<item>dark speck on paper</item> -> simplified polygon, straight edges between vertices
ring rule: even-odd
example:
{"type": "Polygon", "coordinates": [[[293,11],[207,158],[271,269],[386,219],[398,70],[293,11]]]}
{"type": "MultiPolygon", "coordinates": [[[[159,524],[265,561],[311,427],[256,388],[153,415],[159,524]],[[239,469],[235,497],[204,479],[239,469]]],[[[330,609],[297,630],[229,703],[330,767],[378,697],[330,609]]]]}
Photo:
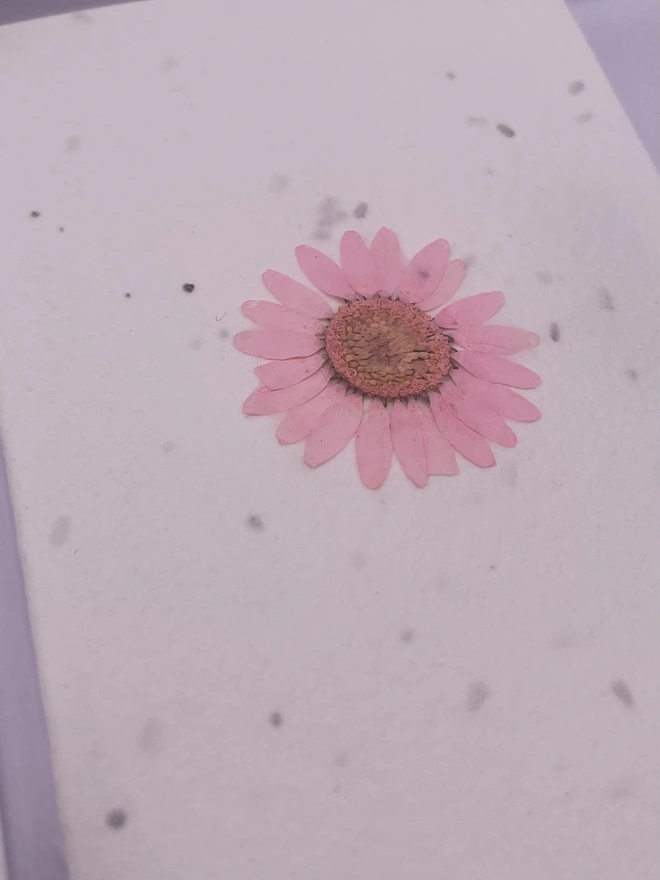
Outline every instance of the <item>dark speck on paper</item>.
{"type": "Polygon", "coordinates": [[[607,310],[614,311],[615,307],[613,297],[610,291],[606,287],[602,287],[597,290],[600,310],[607,310]]]}
{"type": "Polygon", "coordinates": [[[552,647],[556,650],[561,650],[572,647],[576,644],[576,637],[571,633],[560,633],[551,640],[552,647]]]}
{"type": "Polygon", "coordinates": [[[65,143],[65,148],[67,152],[75,152],[79,150],[82,142],[82,138],[76,135],[72,135],[67,137],[65,143]]]}
{"type": "Polygon", "coordinates": [[[401,632],[400,637],[402,642],[407,643],[411,643],[415,638],[415,631],[411,628],[404,628],[401,632]]]}
{"type": "Polygon", "coordinates": [[[631,368],[631,369],[626,370],[626,377],[632,381],[636,381],[638,377],[638,373],[637,370],[631,368]]]}
{"type": "Polygon", "coordinates": [[[265,527],[264,523],[261,517],[255,514],[253,514],[248,517],[247,522],[252,529],[256,531],[263,531],[265,527]]]}
{"type": "Polygon", "coordinates": [[[455,80],[456,76],[455,72],[450,70],[445,73],[446,78],[451,81],[455,80]]]}
{"type": "Polygon", "coordinates": [[[500,122],[496,127],[498,132],[499,132],[504,136],[508,138],[513,138],[516,132],[509,126],[500,122]]]}
{"type": "Polygon", "coordinates": [[[150,717],[146,721],[139,733],[138,740],[139,745],[142,751],[149,755],[155,755],[159,750],[161,744],[162,734],[161,724],[158,719],[154,717],[150,717]]]}
{"type": "Polygon", "coordinates": [[[111,828],[117,830],[121,829],[126,823],[128,816],[125,810],[120,808],[119,808],[108,811],[105,820],[106,825],[111,828]]]}
{"type": "Polygon", "coordinates": [[[61,547],[65,542],[69,532],[70,524],[70,520],[68,516],[62,515],[57,518],[52,527],[50,534],[50,543],[56,547],[61,547]]]}
{"type": "Polygon", "coordinates": [[[125,298],[131,298],[132,294],[130,292],[126,292],[124,295],[125,298]]]}
{"type": "Polygon", "coordinates": [[[333,226],[346,220],[347,215],[337,200],[328,196],[323,199],[318,205],[317,210],[317,215],[316,228],[313,233],[313,237],[319,240],[330,238],[330,231],[333,226]]]}
{"type": "Polygon", "coordinates": [[[203,339],[198,337],[193,339],[192,339],[190,343],[190,347],[194,350],[200,350],[203,346],[203,339]]]}
{"type": "Polygon", "coordinates": [[[274,193],[282,193],[290,186],[290,179],[285,175],[280,173],[276,173],[271,176],[269,187],[270,191],[274,193]]]}
{"type": "Polygon", "coordinates": [[[628,798],[634,795],[635,791],[635,780],[630,776],[622,776],[615,779],[607,786],[606,791],[611,798],[616,801],[628,798]]]}
{"type": "Polygon", "coordinates": [[[168,73],[172,71],[177,68],[179,63],[177,58],[171,56],[167,56],[162,61],[160,66],[162,73],[168,73]]]}
{"type": "Polygon", "coordinates": [[[357,204],[353,211],[353,216],[358,219],[363,219],[367,215],[368,209],[368,204],[365,202],[361,202],[357,204]]]}
{"type": "Polygon", "coordinates": [[[32,210],[30,213],[30,217],[33,218],[38,218],[41,216],[41,212],[37,210],[32,210]]]}
{"type": "Polygon", "coordinates": [[[362,551],[357,551],[352,555],[351,560],[355,568],[359,569],[363,568],[366,563],[366,556],[362,551]]]}
{"type": "Polygon", "coordinates": [[[184,283],[182,286],[182,290],[186,293],[188,294],[194,292],[196,286],[192,283],[188,282],[189,283],[184,283]]]}
{"type": "Polygon", "coordinates": [[[474,681],[469,685],[466,702],[467,711],[471,712],[475,712],[480,710],[490,695],[490,691],[487,685],[481,681],[474,681]]]}
{"type": "Polygon", "coordinates": [[[491,564],[490,566],[489,564],[489,570],[492,571],[496,570],[496,566],[495,564],[491,564]]]}
{"type": "Polygon", "coordinates": [[[272,727],[278,728],[283,725],[283,717],[280,711],[274,711],[270,714],[269,721],[272,727]]]}
{"type": "Polygon", "coordinates": [[[580,93],[585,90],[586,86],[582,81],[574,81],[569,85],[568,90],[571,95],[576,95],[580,93]]]}
{"type": "Polygon", "coordinates": [[[585,123],[590,122],[593,118],[593,113],[589,111],[579,114],[575,119],[580,123],[585,123]]]}
{"type": "Polygon", "coordinates": [[[58,226],[58,232],[63,233],[65,231],[65,227],[63,226],[58,226]]]}
{"type": "Polygon", "coordinates": [[[634,704],[633,694],[627,684],[619,679],[611,682],[611,690],[615,697],[627,708],[632,708],[634,704]]]}
{"type": "Polygon", "coordinates": [[[507,486],[512,487],[516,485],[518,477],[518,472],[517,467],[513,464],[506,464],[502,470],[502,475],[503,481],[507,486]]]}
{"type": "Polygon", "coordinates": [[[561,336],[560,329],[557,323],[553,322],[550,326],[549,334],[552,341],[557,342],[559,341],[561,336]]]}
{"type": "Polygon", "coordinates": [[[218,332],[218,337],[222,339],[227,339],[229,336],[229,330],[226,328],[221,328],[218,332]]]}

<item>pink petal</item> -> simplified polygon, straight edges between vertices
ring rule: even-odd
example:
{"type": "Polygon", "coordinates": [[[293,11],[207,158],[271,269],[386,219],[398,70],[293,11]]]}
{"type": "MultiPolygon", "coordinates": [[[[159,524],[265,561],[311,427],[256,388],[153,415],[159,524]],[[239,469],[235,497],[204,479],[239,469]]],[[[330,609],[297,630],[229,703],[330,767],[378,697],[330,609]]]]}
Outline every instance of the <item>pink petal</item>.
{"type": "Polygon", "coordinates": [[[501,417],[487,407],[480,398],[455,385],[447,382],[442,385],[440,393],[451,411],[464,423],[486,439],[496,442],[501,445],[509,448],[515,446],[517,441],[516,435],[501,417]]]}
{"type": "Polygon", "coordinates": [[[451,412],[440,394],[431,391],[428,396],[432,412],[438,429],[448,442],[464,457],[479,467],[492,467],[495,463],[495,458],[486,440],[468,427],[451,412]]]}
{"type": "Polygon", "coordinates": [[[325,361],[325,355],[320,352],[305,358],[295,358],[277,361],[272,361],[256,367],[255,372],[267,387],[272,390],[283,389],[295,384],[312,375],[322,367],[325,361]]]}
{"type": "Polygon", "coordinates": [[[315,467],[328,461],[344,448],[356,432],[362,419],[363,407],[363,399],[361,394],[351,394],[334,403],[321,415],[307,440],[304,459],[310,467],[315,467]]]}
{"type": "Polygon", "coordinates": [[[540,383],[540,377],[529,369],[504,357],[498,355],[465,351],[459,351],[452,355],[454,361],[479,378],[492,382],[525,389],[536,388],[540,383]]]}
{"type": "Polygon", "coordinates": [[[447,267],[449,254],[449,246],[447,241],[440,239],[427,245],[415,255],[404,272],[399,284],[402,300],[410,303],[421,302],[427,298],[433,293],[440,283],[447,267]]]}
{"type": "Polygon", "coordinates": [[[326,328],[325,323],[302,312],[268,301],[253,301],[245,301],[241,308],[242,313],[256,324],[266,328],[270,327],[302,333],[319,334],[324,333],[326,328]]]}
{"type": "Polygon", "coordinates": [[[496,354],[507,354],[516,353],[539,344],[539,335],[522,329],[493,325],[485,326],[466,327],[452,333],[455,342],[463,347],[473,351],[496,354]]]}
{"type": "Polygon", "coordinates": [[[307,245],[299,245],[295,252],[300,267],[310,281],[323,292],[329,295],[348,300],[354,300],[355,294],[343,272],[329,257],[317,250],[307,245]]]}
{"type": "Polygon", "coordinates": [[[310,400],[321,392],[328,384],[332,375],[330,369],[322,369],[313,375],[290,387],[279,390],[268,390],[260,387],[245,400],[243,407],[243,412],[248,415],[263,415],[286,411],[310,400]]]}
{"type": "Polygon", "coordinates": [[[461,369],[452,372],[452,377],[456,384],[476,395],[493,411],[506,418],[524,422],[536,421],[541,415],[540,409],[509,387],[491,383],[476,377],[461,369]]]}
{"type": "Polygon", "coordinates": [[[441,327],[449,329],[480,324],[492,317],[504,304],[504,294],[499,291],[492,291],[465,298],[446,308],[436,315],[434,319],[441,327]]]}
{"type": "Polygon", "coordinates": [[[324,347],[324,341],[316,336],[302,334],[290,331],[270,328],[265,330],[245,331],[237,334],[234,339],[235,347],[245,353],[267,359],[282,359],[307,356],[315,353],[324,347]]]}
{"type": "Polygon", "coordinates": [[[358,429],[355,442],[358,471],[364,485],[371,489],[379,489],[384,483],[390,470],[392,458],[392,442],[390,428],[390,416],[385,407],[380,400],[374,399],[368,412],[358,429]]]}
{"type": "Polygon", "coordinates": [[[436,290],[419,305],[424,311],[430,311],[443,305],[454,295],[462,282],[464,276],[465,268],[464,263],[460,260],[454,260],[449,263],[440,283],[436,290]]]}
{"type": "Polygon", "coordinates": [[[428,473],[426,455],[422,430],[415,410],[408,407],[401,401],[396,400],[391,412],[391,426],[393,449],[405,473],[414,484],[419,487],[425,487],[428,481],[428,473]]]}
{"type": "Polygon", "coordinates": [[[325,410],[345,394],[346,386],[342,383],[334,383],[329,385],[315,397],[304,403],[289,410],[282,420],[276,432],[276,437],[281,444],[289,444],[297,442],[307,437],[325,410]]]}
{"type": "Polygon", "coordinates": [[[303,312],[317,318],[329,318],[333,316],[334,312],[328,304],[314,291],[287,276],[273,270],[267,270],[262,277],[267,288],[279,301],[285,305],[303,312]]]}
{"type": "Polygon", "coordinates": [[[376,263],[378,274],[378,283],[379,289],[391,295],[397,289],[403,270],[404,263],[397,235],[391,230],[384,227],[378,231],[371,244],[371,253],[376,263]]]}
{"type": "Polygon", "coordinates": [[[378,290],[378,274],[375,261],[362,237],[358,232],[348,231],[341,237],[340,252],[342,267],[349,283],[356,292],[366,297],[373,296],[378,290]]]}
{"type": "Polygon", "coordinates": [[[432,414],[429,408],[418,401],[411,401],[409,405],[416,413],[420,423],[425,447],[429,475],[454,475],[458,473],[458,467],[454,450],[444,437],[439,432],[432,414]]]}

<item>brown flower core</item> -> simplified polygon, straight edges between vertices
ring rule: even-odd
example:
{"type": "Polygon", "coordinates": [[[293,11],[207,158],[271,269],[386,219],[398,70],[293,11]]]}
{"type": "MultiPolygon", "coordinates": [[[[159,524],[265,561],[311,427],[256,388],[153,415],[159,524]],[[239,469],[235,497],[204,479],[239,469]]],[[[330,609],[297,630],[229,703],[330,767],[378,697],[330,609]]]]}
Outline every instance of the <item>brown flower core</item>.
{"type": "Polygon", "coordinates": [[[421,393],[437,386],[450,370],[450,342],[430,317],[413,304],[376,297],[347,304],[341,307],[330,322],[326,334],[326,348],[332,366],[351,386],[365,393],[386,398],[398,398],[421,393]]]}

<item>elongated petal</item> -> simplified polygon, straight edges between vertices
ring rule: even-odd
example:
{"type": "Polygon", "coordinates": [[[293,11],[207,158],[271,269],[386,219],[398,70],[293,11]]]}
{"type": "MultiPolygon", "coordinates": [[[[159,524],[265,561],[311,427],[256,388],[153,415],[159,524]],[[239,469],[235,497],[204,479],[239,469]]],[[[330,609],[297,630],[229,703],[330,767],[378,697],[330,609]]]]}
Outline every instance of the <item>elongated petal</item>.
{"type": "Polygon", "coordinates": [[[442,328],[451,329],[480,324],[492,317],[504,304],[504,294],[499,291],[491,291],[462,299],[444,309],[436,315],[434,319],[442,328]]]}
{"type": "Polygon", "coordinates": [[[265,329],[254,331],[245,331],[237,334],[234,339],[235,347],[245,353],[267,359],[282,359],[308,356],[324,348],[324,342],[316,336],[277,329],[265,329]]]}
{"type": "Polygon", "coordinates": [[[275,390],[287,388],[314,374],[322,367],[325,361],[325,355],[320,352],[305,358],[295,358],[277,361],[273,361],[257,366],[254,371],[268,389],[275,390]]]}
{"type": "Polygon", "coordinates": [[[428,474],[426,454],[421,426],[415,410],[408,407],[401,401],[396,400],[391,412],[391,428],[393,448],[396,456],[404,471],[411,481],[418,487],[424,487],[428,481],[428,474]]]}
{"type": "Polygon", "coordinates": [[[427,467],[429,475],[454,475],[458,473],[458,467],[455,452],[453,448],[439,431],[429,407],[418,401],[411,401],[408,406],[416,412],[421,427],[427,459],[427,467]]]}
{"type": "Polygon", "coordinates": [[[476,377],[464,370],[460,369],[452,372],[452,377],[456,384],[477,396],[492,410],[500,415],[517,421],[528,422],[537,420],[541,415],[540,409],[512,389],[504,385],[495,384],[476,377]]]}
{"type": "Polygon", "coordinates": [[[498,355],[465,351],[453,353],[453,360],[474,375],[491,382],[526,389],[536,388],[540,383],[540,377],[531,370],[507,358],[498,355]]]}
{"type": "Polygon", "coordinates": [[[302,312],[268,301],[253,301],[245,301],[241,308],[242,313],[255,323],[264,328],[274,328],[315,335],[323,333],[327,325],[322,321],[302,312]]]}
{"type": "Polygon", "coordinates": [[[500,416],[491,410],[478,398],[456,385],[447,382],[442,385],[440,393],[451,411],[464,423],[486,439],[507,447],[515,447],[517,440],[516,435],[500,416]]]}
{"type": "Polygon", "coordinates": [[[304,460],[310,467],[315,467],[328,461],[344,448],[357,431],[362,417],[363,409],[363,400],[361,394],[351,394],[344,397],[330,406],[321,416],[307,439],[304,460]]]}
{"type": "Polygon", "coordinates": [[[317,318],[330,318],[335,313],[329,305],[317,292],[282,274],[273,270],[267,270],[262,277],[266,287],[280,302],[287,306],[298,310],[317,318]]]}
{"type": "Polygon", "coordinates": [[[366,297],[373,296],[378,290],[378,274],[375,261],[363,238],[358,232],[348,231],[341,237],[340,252],[342,267],[348,281],[355,292],[366,297]]]}
{"type": "Polygon", "coordinates": [[[492,467],[495,463],[495,458],[487,441],[457,418],[450,410],[440,394],[430,391],[429,398],[432,412],[439,431],[454,448],[461,455],[479,467],[492,467]]]}
{"type": "Polygon", "coordinates": [[[403,273],[399,286],[402,301],[411,303],[422,302],[434,292],[440,283],[448,264],[449,246],[446,240],[439,239],[427,245],[415,255],[403,273]]]}
{"type": "Polygon", "coordinates": [[[378,231],[371,244],[371,252],[376,264],[378,273],[378,285],[379,289],[391,295],[397,289],[403,270],[404,263],[398,238],[392,230],[384,227],[378,231]]]}
{"type": "Polygon", "coordinates": [[[539,335],[523,329],[494,325],[481,325],[483,326],[466,327],[452,333],[455,342],[466,349],[479,352],[505,355],[519,352],[539,344],[539,335]]]}
{"type": "Polygon", "coordinates": [[[426,311],[431,311],[443,305],[455,294],[463,280],[465,269],[464,263],[460,260],[454,260],[449,263],[440,283],[434,292],[420,303],[420,307],[426,311]]]}
{"type": "Polygon", "coordinates": [[[308,436],[320,417],[332,404],[345,395],[346,387],[343,383],[331,383],[317,395],[308,401],[289,410],[280,423],[276,432],[277,440],[283,445],[297,442],[308,436]]]}
{"type": "Polygon", "coordinates": [[[258,389],[247,398],[243,406],[243,413],[250,415],[261,415],[284,412],[311,399],[321,392],[329,382],[332,374],[329,370],[324,368],[313,375],[290,387],[279,390],[258,389]]]}
{"type": "Polygon", "coordinates": [[[300,267],[310,281],[323,292],[329,295],[347,300],[352,300],[356,297],[354,292],[342,270],[327,256],[314,248],[306,245],[299,245],[295,252],[300,267]]]}
{"type": "Polygon", "coordinates": [[[371,489],[378,489],[383,485],[389,473],[392,459],[392,444],[389,413],[380,400],[373,400],[366,416],[361,423],[357,432],[355,441],[357,465],[360,476],[364,485],[371,489]]]}

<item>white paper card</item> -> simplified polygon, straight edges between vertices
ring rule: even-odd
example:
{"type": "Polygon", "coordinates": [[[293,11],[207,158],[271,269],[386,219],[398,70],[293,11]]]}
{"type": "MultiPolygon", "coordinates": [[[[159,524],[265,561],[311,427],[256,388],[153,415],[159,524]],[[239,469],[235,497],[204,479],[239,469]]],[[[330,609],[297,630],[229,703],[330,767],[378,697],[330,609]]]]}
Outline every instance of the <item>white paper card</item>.
{"type": "Polygon", "coordinates": [[[509,0],[401,3],[211,2],[135,4],[10,27],[0,33],[2,306],[0,352],[2,418],[71,866],[75,878],[265,880],[653,880],[658,869],[658,306],[660,190],[656,173],[562,3],[509,0]],[[379,493],[359,485],[352,447],[317,471],[304,467],[300,446],[280,447],[274,436],[277,417],[244,418],[241,401],[255,388],[254,361],[232,348],[231,335],[250,326],[239,305],[265,294],[259,276],[268,267],[299,277],[293,248],[309,242],[336,258],[341,232],[355,227],[370,238],[382,224],[396,229],[408,253],[441,236],[470,266],[461,292],[505,291],[504,322],[538,331],[542,346],[519,359],[542,375],[542,387],[529,395],[544,413],[487,472],[462,463],[461,474],[416,490],[397,469],[379,493]]]}

